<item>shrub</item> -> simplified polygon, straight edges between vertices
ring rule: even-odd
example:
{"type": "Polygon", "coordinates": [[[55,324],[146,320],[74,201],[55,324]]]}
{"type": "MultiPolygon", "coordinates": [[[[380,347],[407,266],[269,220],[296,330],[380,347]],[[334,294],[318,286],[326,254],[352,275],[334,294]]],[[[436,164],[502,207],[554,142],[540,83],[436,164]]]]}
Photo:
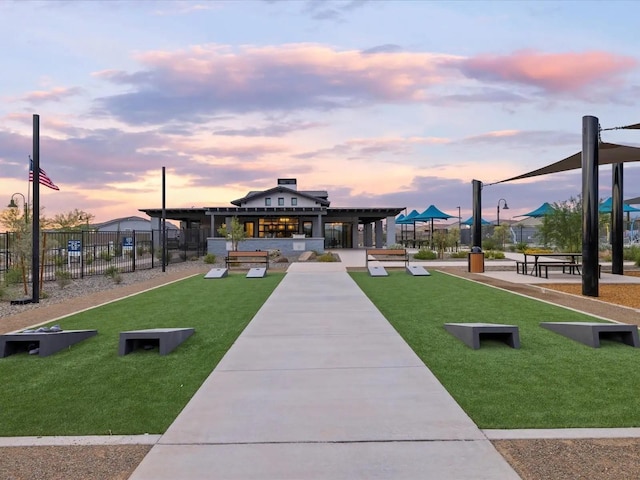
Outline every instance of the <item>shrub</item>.
{"type": "Polygon", "coordinates": [[[65,288],[67,286],[71,283],[71,274],[69,271],[65,270],[57,270],[55,274],[55,278],[58,285],[61,289],[65,288]]]}
{"type": "Polygon", "coordinates": [[[109,262],[111,261],[113,257],[112,256],[108,250],[102,250],[99,255],[101,259],[107,262],[109,262]]]}
{"type": "Polygon", "coordinates": [[[505,257],[504,253],[500,251],[494,250],[489,250],[484,252],[485,254],[485,258],[488,259],[504,259],[505,257]]]}
{"type": "Polygon", "coordinates": [[[634,245],[623,249],[623,256],[624,260],[631,261],[637,261],[640,257],[640,247],[634,245]]]}
{"type": "Polygon", "coordinates": [[[336,262],[337,258],[331,253],[329,252],[324,253],[324,254],[317,256],[317,261],[320,262],[336,262]]]}
{"type": "Polygon", "coordinates": [[[118,268],[115,266],[110,266],[104,270],[104,275],[113,279],[114,279],[114,277],[120,273],[118,268]]]}
{"type": "Polygon", "coordinates": [[[463,251],[459,251],[457,252],[453,252],[450,254],[450,258],[467,258],[467,252],[463,251]]]}
{"type": "Polygon", "coordinates": [[[19,284],[23,282],[23,278],[22,271],[19,267],[15,266],[8,269],[5,273],[4,280],[5,278],[5,284],[10,286],[11,285],[15,285],[19,284]]]}
{"type": "Polygon", "coordinates": [[[395,243],[388,246],[388,249],[403,249],[405,248],[402,244],[396,243],[395,243]]]}
{"type": "Polygon", "coordinates": [[[437,258],[437,254],[431,250],[425,248],[421,248],[418,252],[413,255],[414,258],[420,260],[433,260],[437,258]]]}
{"type": "Polygon", "coordinates": [[[492,238],[487,238],[482,241],[482,246],[485,251],[488,250],[496,250],[498,247],[498,243],[492,238]]]}

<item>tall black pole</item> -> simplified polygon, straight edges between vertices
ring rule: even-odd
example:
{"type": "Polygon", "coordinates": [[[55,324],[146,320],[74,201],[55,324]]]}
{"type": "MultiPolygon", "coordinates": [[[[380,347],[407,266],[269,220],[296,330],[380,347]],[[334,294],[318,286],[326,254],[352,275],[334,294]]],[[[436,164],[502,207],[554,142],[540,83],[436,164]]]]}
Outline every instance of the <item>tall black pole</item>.
{"type": "Polygon", "coordinates": [[[582,151],[582,198],[583,204],[582,221],[582,258],[583,262],[582,283],[582,295],[599,297],[599,283],[598,272],[599,268],[598,249],[599,240],[598,225],[598,178],[599,154],[598,150],[599,132],[599,121],[597,117],[589,116],[583,116],[582,135],[583,142],[582,151]]]}
{"type": "Polygon", "coordinates": [[[165,168],[163,165],[162,170],[162,220],[161,224],[162,236],[162,272],[166,272],[167,256],[167,250],[166,227],[166,189],[165,172],[165,168]]]}
{"type": "Polygon", "coordinates": [[[612,274],[623,275],[623,233],[624,229],[623,194],[623,163],[617,163],[612,165],[612,218],[611,242],[612,248],[612,274]]]}
{"type": "Polygon", "coordinates": [[[32,226],[32,303],[39,303],[39,272],[40,268],[39,255],[39,187],[40,175],[39,128],[39,115],[33,114],[33,157],[32,161],[33,175],[33,179],[32,226]]]}
{"type": "Polygon", "coordinates": [[[482,233],[481,198],[482,182],[478,180],[472,180],[473,192],[472,204],[473,212],[473,233],[472,246],[482,248],[482,233]]]}

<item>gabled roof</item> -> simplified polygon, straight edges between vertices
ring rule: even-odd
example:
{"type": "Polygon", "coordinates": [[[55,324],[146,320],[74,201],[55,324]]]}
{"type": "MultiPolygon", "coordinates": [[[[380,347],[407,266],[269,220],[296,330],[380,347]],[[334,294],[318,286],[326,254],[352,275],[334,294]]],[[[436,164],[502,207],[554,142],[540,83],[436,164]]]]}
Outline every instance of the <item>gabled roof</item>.
{"type": "Polygon", "coordinates": [[[275,193],[289,193],[293,195],[303,197],[318,202],[320,205],[328,207],[330,203],[328,199],[328,193],[325,191],[302,191],[280,186],[279,186],[263,191],[250,191],[245,197],[231,201],[232,205],[241,206],[252,200],[266,197],[275,193]]]}

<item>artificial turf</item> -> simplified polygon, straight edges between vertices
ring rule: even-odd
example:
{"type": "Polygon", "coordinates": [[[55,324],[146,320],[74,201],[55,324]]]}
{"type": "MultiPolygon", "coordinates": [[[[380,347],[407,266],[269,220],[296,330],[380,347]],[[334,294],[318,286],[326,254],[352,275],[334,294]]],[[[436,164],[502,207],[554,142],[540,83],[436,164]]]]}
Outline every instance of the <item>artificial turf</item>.
{"type": "Polygon", "coordinates": [[[242,274],[233,274],[224,279],[206,280],[201,276],[193,277],[56,321],[64,330],[81,329],[98,329],[98,335],[74,345],[68,350],[43,358],[25,353],[0,359],[0,436],[141,434],[163,433],[204,381],[284,276],[280,273],[271,273],[264,278],[248,279],[242,274]],[[169,355],[160,356],[157,350],[137,350],[126,356],[118,356],[119,331],[161,328],[194,327],[196,332],[169,355]]]}
{"type": "Polygon", "coordinates": [[[431,277],[415,277],[399,271],[391,271],[389,277],[372,277],[364,272],[354,272],[350,275],[480,428],[503,428],[640,427],[640,349],[605,340],[600,348],[592,348],[540,327],[540,321],[604,321],[584,314],[438,272],[432,272],[431,277]],[[473,350],[447,332],[442,325],[450,322],[478,322],[510,324],[519,326],[521,349],[513,349],[500,342],[483,342],[480,350],[473,350]]]}

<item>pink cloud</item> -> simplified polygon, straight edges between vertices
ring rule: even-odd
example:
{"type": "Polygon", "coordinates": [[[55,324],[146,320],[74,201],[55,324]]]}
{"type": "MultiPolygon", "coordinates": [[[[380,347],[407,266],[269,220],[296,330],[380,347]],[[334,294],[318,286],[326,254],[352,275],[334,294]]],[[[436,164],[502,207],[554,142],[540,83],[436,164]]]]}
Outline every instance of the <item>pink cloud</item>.
{"type": "Polygon", "coordinates": [[[21,100],[34,104],[40,104],[51,101],[56,102],[60,102],[66,98],[81,94],[82,89],[75,87],[70,88],[56,87],[46,91],[34,91],[26,94],[21,100]]]}
{"type": "Polygon", "coordinates": [[[484,81],[493,81],[512,82],[534,86],[550,92],[566,92],[583,90],[589,87],[601,85],[613,85],[620,81],[620,77],[636,67],[639,63],[636,59],[604,52],[597,51],[578,53],[542,53],[531,51],[522,51],[506,56],[485,55],[467,59],[459,62],[462,72],[469,77],[484,81]]]}

